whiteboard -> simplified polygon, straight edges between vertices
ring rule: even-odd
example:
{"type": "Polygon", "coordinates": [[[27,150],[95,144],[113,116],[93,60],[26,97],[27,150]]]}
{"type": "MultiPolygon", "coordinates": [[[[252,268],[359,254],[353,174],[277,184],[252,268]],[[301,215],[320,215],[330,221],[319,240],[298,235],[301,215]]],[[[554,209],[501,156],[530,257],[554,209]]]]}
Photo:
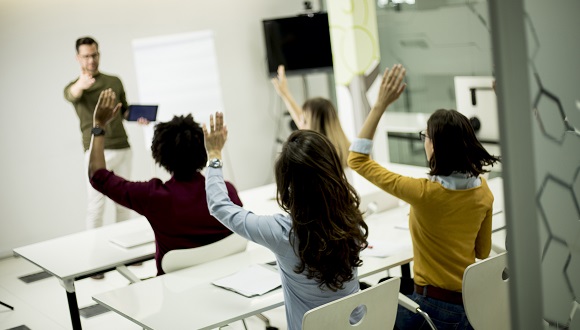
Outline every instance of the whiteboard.
{"type": "MultiPolygon", "coordinates": [[[[219,111],[223,112],[223,104],[213,32],[209,30],[195,32],[137,39],[132,41],[139,99],[138,103],[159,105],[157,117],[158,122],[169,121],[176,115],[185,115],[191,113],[196,121],[200,123],[209,123],[209,115],[219,111]]],[[[152,140],[154,125],[148,125],[144,127],[145,133],[145,147],[149,148],[152,140]]]]}

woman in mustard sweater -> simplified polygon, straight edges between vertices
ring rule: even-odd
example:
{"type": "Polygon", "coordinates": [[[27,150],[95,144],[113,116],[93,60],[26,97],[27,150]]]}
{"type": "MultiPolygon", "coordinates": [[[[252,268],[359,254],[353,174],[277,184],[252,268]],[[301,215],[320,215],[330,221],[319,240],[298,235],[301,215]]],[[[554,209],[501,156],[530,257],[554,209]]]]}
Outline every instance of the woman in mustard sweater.
{"type": "MultiPolygon", "coordinates": [[[[491,233],[493,196],[484,178],[480,176],[485,171],[482,166],[491,165],[499,161],[498,157],[490,155],[478,141],[468,119],[455,110],[437,110],[429,118],[426,131],[420,132],[429,164],[429,179],[419,179],[407,177],[392,172],[378,164],[369,157],[372,147],[372,140],[380,118],[391,103],[398,99],[406,86],[403,82],[406,70],[400,65],[396,65],[385,72],[377,101],[366,120],[357,139],[352,144],[348,160],[349,166],[378,187],[410,204],[409,225],[413,241],[415,290],[409,297],[419,304],[423,310],[430,315],[438,329],[471,329],[463,308],[461,291],[463,274],[466,267],[475,262],[475,258],[482,259],[488,257],[491,247],[491,233]]],[[[396,323],[398,329],[430,329],[421,316],[399,307],[396,323]]]]}

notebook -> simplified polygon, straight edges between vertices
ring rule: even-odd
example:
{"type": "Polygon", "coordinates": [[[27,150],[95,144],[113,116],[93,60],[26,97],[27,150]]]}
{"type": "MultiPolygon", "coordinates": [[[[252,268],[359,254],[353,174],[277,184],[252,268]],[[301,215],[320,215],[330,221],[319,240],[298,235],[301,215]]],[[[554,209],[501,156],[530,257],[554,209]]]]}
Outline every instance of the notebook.
{"type": "Polygon", "coordinates": [[[120,246],[125,248],[129,248],[148,243],[153,242],[155,239],[153,231],[150,229],[146,230],[142,230],[134,232],[126,233],[114,236],[115,237],[109,237],[109,241],[120,246]]]}
{"type": "Polygon", "coordinates": [[[270,265],[254,264],[231,275],[215,281],[212,284],[235,292],[247,297],[262,295],[275,289],[281,286],[281,280],[277,271],[270,265]]]}

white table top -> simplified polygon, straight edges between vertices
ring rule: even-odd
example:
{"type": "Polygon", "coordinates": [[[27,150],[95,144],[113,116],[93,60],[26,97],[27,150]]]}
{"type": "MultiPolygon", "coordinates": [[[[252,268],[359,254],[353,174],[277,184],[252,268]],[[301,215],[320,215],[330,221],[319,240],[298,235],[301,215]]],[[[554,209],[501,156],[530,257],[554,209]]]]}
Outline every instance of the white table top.
{"type": "MultiPolygon", "coordinates": [[[[248,210],[260,215],[271,215],[277,213],[285,213],[278,205],[276,199],[276,186],[274,182],[266,185],[241,191],[239,193],[239,197],[243,203],[243,207],[248,210]]],[[[382,200],[391,207],[399,205],[388,200],[389,195],[392,200],[399,200],[395,197],[384,193],[381,189],[364,178],[354,171],[347,169],[347,176],[350,182],[361,197],[362,204],[368,197],[372,199],[373,195],[379,192],[387,196],[382,200]]],[[[424,167],[400,164],[392,163],[381,164],[391,171],[415,178],[427,177],[428,169],[424,167]]],[[[360,205],[365,207],[367,205],[360,205]]],[[[385,210],[385,208],[380,209],[385,210]]]]}
{"type": "Polygon", "coordinates": [[[259,215],[270,215],[278,213],[285,213],[278,205],[276,199],[276,183],[272,183],[266,185],[241,191],[238,193],[245,209],[253,212],[259,215]]]}
{"type": "MultiPolygon", "coordinates": [[[[212,285],[211,281],[227,276],[252,264],[263,263],[275,260],[273,253],[262,246],[252,244],[245,252],[161,276],[126,287],[97,295],[92,298],[99,303],[120,314],[147,329],[213,329],[276,307],[283,305],[283,294],[281,288],[258,297],[247,298],[239,294],[212,285]]],[[[383,213],[374,215],[368,219],[369,224],[378,236],[387,234],[389,238],[405,241],[410,245],[410,236],[408,230],[402,230],[387,232],[389,227],[403,220],[401,216],[406,217],[406,209],[394,209],[383,213]]],[[[408,250],[386,258],[363,257],[363,265],[359,270],[359,278],[410,262],[412,258],[412,251],[408,250]]]]}
{"type": "MultiPolygon", "coordinates": [[[[252,243],[247,251],[210,262],[185,269],[94,296],[94,300],[147,329],[213,329],[279,306],[283,305],[283,294],[281,288],[258,297],[247,298],[239,294],[212,285],[211,281],[230,275],[252,264],[264,263],[275,260],[273,253],[265,248],[252,243]]],[[[369,216],[366,220],[369,227],[369,240],[381,240],[393,242],[405,248],[386,258],[363,256],[363,266],[359,268],[359,279],[412,261],[411,237],[408,229],[401,229],[408,221],[408,204],[369,216]]],[[[258,214],[270,214],[282,212],[275,201],[275,184],[264,186],[240,192],[240,197],[246,208],[258,214]]],[[[501,180],[490,180],[493,190],[501,189],[501,180]]],[[[419,170],[411,176],[421,176],[419,170]]]]}
{"type": "Polygon", "coordinates": [[[244,252],[203,264],[160,276],[119,289],[94,296],[95,301],[113,310],[143,327],[149,329],[212,329],[269,309],[283,305],[283,295],[280,289],[271,292],[259,297],[247,298],[239,294],[212,285],[211,281],[230,275],[249,265],[268,262],[275,260],[273,253],[265,248],[256,246],[244,252]]]}
{"type": "Polygon", "coordinates": [[[92,274],[96,272],[112,269],[118,266],[149,258],[153,258],[155,253],[155,243],[153,242],[130,248],[124,248],[109,241],[109,238],[121,234],[148,230],[152,230],[150,225],[144,217],[129,220],[98,228],[64,236],[14,249],[14,253],[24,258],[60,279],[72,279],[92,274]]]}

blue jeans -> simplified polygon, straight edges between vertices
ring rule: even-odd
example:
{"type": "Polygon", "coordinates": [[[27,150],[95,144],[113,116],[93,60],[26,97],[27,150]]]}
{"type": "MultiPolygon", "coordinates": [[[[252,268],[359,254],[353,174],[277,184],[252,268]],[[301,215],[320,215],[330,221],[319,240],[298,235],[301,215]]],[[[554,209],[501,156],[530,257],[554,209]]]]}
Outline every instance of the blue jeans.
{"type": "MultiPolygon", "coordinates": [[[[417,303],[423,311],[428,314],[438,330],[450,329],[473,330],[467,319],[463,306],[449,303],[433,299],[414,292],[407,296],[417,303]]],[[[428,323],[420,314],[416,314],[399,305],[395,324],[397,330],[416,329],[429,330],[431,329],[428,323]]]]}

